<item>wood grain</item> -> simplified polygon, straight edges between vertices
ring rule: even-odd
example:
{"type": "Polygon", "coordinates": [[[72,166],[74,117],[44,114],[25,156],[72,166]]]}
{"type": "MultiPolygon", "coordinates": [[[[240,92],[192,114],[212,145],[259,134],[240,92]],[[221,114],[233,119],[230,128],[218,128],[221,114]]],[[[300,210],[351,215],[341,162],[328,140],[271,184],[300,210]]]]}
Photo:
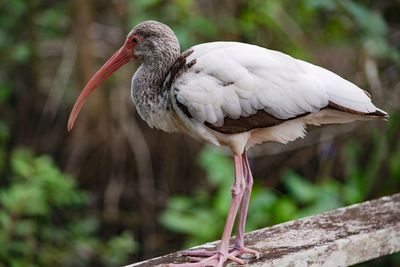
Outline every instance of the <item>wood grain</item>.
{"type": "MultiPolygon", "coordinates": [[[[258,230],[248,233],[245,237],[245,242],[248,247],[259,251],[262,256],[258,259],[249,259],[247,266],[334,266],[347,266],[362,262],[400,251],[400,194],[393,195],[320,214],[258,230]]],[[[178,263],[186,260],[177,252],[168,255],[126,266],[127,267],[163,266],[173,262],[178,263]]],[[[200,246],[209,249],[215,248],[217,243],[213,242],[200,246]]],[[[237,264],[229,263],[225,266],[238,266],[237,264]]]]}

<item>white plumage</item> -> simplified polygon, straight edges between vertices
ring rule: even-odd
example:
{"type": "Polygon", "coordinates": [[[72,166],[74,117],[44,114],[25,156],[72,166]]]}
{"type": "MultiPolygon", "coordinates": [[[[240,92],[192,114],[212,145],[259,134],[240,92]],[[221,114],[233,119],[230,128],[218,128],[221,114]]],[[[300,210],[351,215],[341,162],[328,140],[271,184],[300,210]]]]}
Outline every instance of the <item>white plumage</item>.
{"type": "MultiPolygon", "coordinates": [[[[191,130],[192,134],[217,144],[224,144],[228,143],[234,152],[242,153],[245,148],[264,141],[276,141],[285,143],[304,136],[304,123],[316,124],[348,122],[356,119],[360,119],[358,115],[335,111],[329,112],[325,110],[323,114],[315,115],[322,109],[327,108],[330,102],[350,110],[364,114],[384,111],[375,107],[368,95],[360,88],[337,75],[325,69],[301,60],[295,59],[285,54],[253,45],[235,42],[214,42],[202,44],[192,47],[193,53],[187,57],[186,64],[195,60],[195,64],[181,73],[172,83],[171,89],[177,101],[186,106],[192,117],[187,125],[191,130]],[[218,133],[203,125],[207,122],[217,127],[222,126],[226,117],[236,119],[253,115],[260,109],[275,117],[284,120],[311,113],[301,118],[292,120],[266,130],[257,129],[245,134],[241,133],[228,137],[224,134],[218,133]],[[257,132],[257,140],[250,141],[253,132],[257,132]],[[293,130],[288,129],[282,131],[289,123],[293,130]],[[241,145],[231,144],[232,138],[241,145]],[[207,134],[199,135],[199,128],[205,128],[200,131],[207,134]],[[327,116],[336,118],[327,121],[327,116]],[[279,130],[275,134],[274,129],[279,130]]],[[[179,115],[184,116],[177,106],[179,115]]]]}

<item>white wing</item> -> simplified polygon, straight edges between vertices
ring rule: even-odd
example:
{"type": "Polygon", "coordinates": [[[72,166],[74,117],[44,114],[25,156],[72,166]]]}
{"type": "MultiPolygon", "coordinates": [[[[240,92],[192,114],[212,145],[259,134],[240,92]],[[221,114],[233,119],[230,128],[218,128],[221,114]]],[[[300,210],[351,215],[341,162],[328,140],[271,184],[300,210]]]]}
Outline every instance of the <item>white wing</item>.
{"type": "Polygon", "coordinates": [[[362,113],[372,113],[378,110],[362,89],[327,70],[303,61],[295,59],[282,53],[252,45],[234,42],[213,42],[192,47],[193,53],[188,56],[186,60],[190,65],[176,77],[172,83],[171,88],[178,102],[184,105],[195,120],[202,123],[207,122],[216,126],[222,126],[226,116],[235,119],[241,117],[247,117],[262,109],[278,119],[289,119],[303,114],[316,112],[332,103],[362,113]]]}

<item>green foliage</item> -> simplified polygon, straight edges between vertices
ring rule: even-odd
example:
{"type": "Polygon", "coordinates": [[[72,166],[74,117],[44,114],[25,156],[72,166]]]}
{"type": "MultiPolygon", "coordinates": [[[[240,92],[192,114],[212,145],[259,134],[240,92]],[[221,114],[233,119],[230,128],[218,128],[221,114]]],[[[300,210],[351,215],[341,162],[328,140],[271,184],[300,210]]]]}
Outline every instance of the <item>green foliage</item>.
{"type": "MultiPolygon", "coordinates": [[[[205,170],[207,178],[212,188],[212,194],[207,194],[205,189],[201,188],[189,197],[185,196],[176,196],[171,198],[160,219],[163,225],[172,231],[187,234],[185,246],[193,246],[208,241],[218,239],[224,225],[226,214],[230,204],[230,189],[233,177],[233,166],[231,160],[220,154],[217,150],[209,148],[204,150],[200,156],[200,165],[205,170]]],[[[311,184],[303,177],[291,171],[284,174],[284,185],[288,192],[286,195],[281,195],[255,183],[250,202],[247,230],[252,230],[285,221],[338,207],[342,204],[337,198],[339,193],[334,181],[330,181],[315,185],[311,184]]]]}
{"type": "Polygon", "coordinates": [[[16,149],[10,157],[11,175],[7,181],[8,185],[0,189],[0,244],[7,244],[0,247],[0,266],[52,266],[56,265],[65,266],[88,266],[96,262],[105,266],[114,266],[126,262],[128,255],[135,250],[137,246],[131,234],[126,232],[105,242],[98,238],[99,220],[92,216],[85,215],[83,211],[90,201],[88,193],[77,188],[76,182],[70,177],[59,170],[48,156],[35,157],[27,149],[16,149]]]}
{"type": "Polygon", "coordinates": [[[297,218],[319,213],[337,208],[345,204],[341,196],[341,185],[336,181],[332,179],[326,179],[314,184],[310,182],[304,177],[297,174],[292,171],[287,171],[283,177],[283,182],[290,196],[295,202],[298,207],[301,208],[294,218],[297,218]]]}
{"type": "Polygon", "coordinates": [[[6,149],[6,145],[10,136],[9,129],[5,123],[0,119],[0,178],[4,170],[5,166],[7,150],[6,149]]]}
{"type": "Polygon", "coordinates": [[[309,50],[308,41],[316,41],[324,43],[326,46],[337,45],[348,46],[349,41],[353,42],[366,49],[372,56],[390,59],[399,63],[400,61],[400,54],[398,50],[387,42],[388,26],[380,14],[371,9],[367,4],[360,1],[346,0],[308,0],[304,1],[276,0],[268,1],[248,1],[242,10],[239,21],[237,23],[241,32],[245,35],[247,39],[253,40],[257,43],[266,43],[266,38],[259,34],[267,29],[275,33],[273,42],[269,41],[273,48],[276,44],[279,49],[299,58],[310,59],[312,56],[309,50]],[[312,31],[308,30],[311,27],[312,31]]]}
{"type": "Polygon", "coordinates": [[[354,21],[357,27],[361,29],[361,40],[370,53],[376,56],[386,58],[390,58],[395,59],[398,63],[400,59],[400,55],[397,50],[390,46],[386,39],[386,37],[388,30],[387,26],[381,15],[369,9],[362,4],[355,1],[338,1],[338,7],[342,6],[349,14],[354,21]]]}
{"type": "MultiPolygon", "coordinates": [[[[361,168],[362,164],[359,162],[361,150],[356,143],[350,141],[344,148],[346,180],[342,183],[332,178],[326,177],[311,184],[306,178],[291,170],[284,172],[282,176],[282,192],[273,191],[260,185],[257,179],[254,184],[248,215],[247,231],[319,213],[366,200],[372,189],[373,184],[379,176],[378,171],[384,157],[386,139],[375,139],[374,148],[368,158],[368,168],[361,168]]],[[[199,188],[190,196],[174,196],[168,201],[167,206],[160,218],[161,223],[169,230],[185,235],[184,247],[190,247],[209,241],[219,239],[224,225],[226,214],[230,204],[230,188],[233,178],[233,166],[231,160],[220,153],[215,149],[207,148],[200,155],[199,160],[200,166],[204,169],[210,188],[199,188]]],[[[389,176],[389,183],[396,188],[400,186],[399,171],[399,148],[390,156],[393,176],[389,176]]],[[[398,120],[396,114],[394,120],[398,120]]]]}
{"type": "Polygon", "coordinates": [[[115,266],[123,264],[127,262],[129,253],[131,253],[137,250],[138,246],[136,242],[133,238],[131,233],[128,231],[124,231],[121,235],[112,237],[108,242],[107,246],[103,246],[102,250],[98,253],[102,255],[103,262],[107,266],[115,266]]]}
{"type": "Polygon", "coordinates": [[[343,152],[344,162],[344,167],[346,178],[344,193],[345,203],[356,203],[364,200],[375,191],[379,190],[380,194],[391,194],[396,193],[400,185],[400,174],[399,170],[400,162],[400,143],[395,133],[400,126],[400,120],[399,111],[393,111],[388,123],[388,128],[385,134],[377,131],[371,131],[371,138],[373,141],[369,147],[364,147],[358,142],[354,140],[349,140],[343,152]],[[368,156],[364,157],[367,150],[368,156]]]}
{"type": "Polygon", "coordinates": [[[131,17],[133,18],[127,26],[129,31],[132,26],[149,19],[148,13],[152,14],[151,18],[173,26],[174,31],[180,42],[182,49],[186,49],[196,44],[196,40],[212,40],[217,36],[218,32],[217,25],[211,20],[206,18],[203,14],[198,13],[193,17],[193,12],[197,9],[196,5],[196,1],[183,0],[167,1],[168,2],[157,0],[140,0],[136,1],[130,1],[129,4],[133,13],[131,17]],[[162,9],[156,8],[162,6],[162,9]]]}
{"type": "Polygon", "coordinates": [[[201,188],[190,197],[184,196],[174,196],[168,203],[167,208],[163,213],[161,217],[161,223],[172,231],[184,233],[189,235],[186,241],[186,246],[191,246],[215,239],[220,233],[224,224],[224,218],[230,202],[230,186],[233,174],[233,166],[230,160],[220,155],[215,151],[210,149],[204,151],[200,156],[200,165],[206,170],[208,180],[213,187],[212,190],[213,192],[211,196],[205,188],[201,188]]]}

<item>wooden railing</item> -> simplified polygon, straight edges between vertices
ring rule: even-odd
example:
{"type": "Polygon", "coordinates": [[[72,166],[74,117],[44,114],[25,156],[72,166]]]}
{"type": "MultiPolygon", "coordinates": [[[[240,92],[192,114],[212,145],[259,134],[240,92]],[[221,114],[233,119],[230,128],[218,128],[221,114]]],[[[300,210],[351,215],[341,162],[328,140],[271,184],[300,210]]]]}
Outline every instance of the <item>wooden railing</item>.
{"type": "MultiPolygon", "coordinates": [[[[246,234],[246,245],[250,248],[258,250],[261,254],[260,258],[251,260],[245,266],[330,266],[347,266],[362,262],[400,251],[400,193],[392,196],[388,196],[309,217],[257,230],[246,234]]],[[[180,251],[172,254],[125,266],[129,267],[162,266],[172,262],[177,263],[184,262],[185,258],[180,255],[180,251]]],[[[206,248],[215,248],[216,242],[199,246],[206,248]]],[[[230,263],[225,266],[236,266],[236,264],[230,263]]]]}

